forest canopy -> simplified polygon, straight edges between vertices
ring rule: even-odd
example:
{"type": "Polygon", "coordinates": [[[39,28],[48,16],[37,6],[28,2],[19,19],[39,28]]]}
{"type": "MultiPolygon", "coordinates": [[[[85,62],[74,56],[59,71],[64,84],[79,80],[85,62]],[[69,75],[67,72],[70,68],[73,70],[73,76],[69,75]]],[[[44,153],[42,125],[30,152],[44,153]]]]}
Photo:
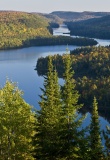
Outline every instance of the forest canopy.
{"type": "Polygon", "coordinates": [[[32,39],[40,36],[41,37],[47,37],[51,36],[51,35],[48,28],[49,26],[48,20],[44,17],[40,15],[36,14],[27,13],[23,12],[13,12],[3,11],[5,12],[0,12],[0,26],[1,24],[0,31],[0,37],[3,37],[0,40],[0,49],[14,48],[20,47],[22,46],[24,41],[28,39],[32,39]]]}
{"type": "MultiPolygon", "coordinates": [[[[86,106],[90,106],[91,103],[94,95],[96,96],[99,103],[99,108],[101,109],[105,109],[103,108],[108,107],[109,109],[110,99],[110,53],[110,47],[104,47],[98,46],[100,47],[96,47],[92,46],[94,47],[84,47],[76,49],[70,53],[72,62],[72,67],[75,73],[74,75],[76,82],[76,87],[80,94],[80,101],[86,104],[84,105],[86,106]]],[[[59,77],[63,77],[64,69],[63,61],[65,58],[65,54],[63,55],[54,55],[53,58],[53,63],[56,68],[58,72],[59,77]]],[[[38,59],[36,66],[37,71],[39,75],[45,75],[47,71],[47,65],[48,57],[44,58],[42,57],[38,59]]]]}

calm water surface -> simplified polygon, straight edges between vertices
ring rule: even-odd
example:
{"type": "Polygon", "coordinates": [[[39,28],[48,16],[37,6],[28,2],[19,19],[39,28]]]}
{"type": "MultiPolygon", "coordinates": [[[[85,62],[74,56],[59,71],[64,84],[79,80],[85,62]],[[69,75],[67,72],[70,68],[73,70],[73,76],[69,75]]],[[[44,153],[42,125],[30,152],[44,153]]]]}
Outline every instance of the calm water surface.
{"type": "MultiPolygon", "coordinates": [[[[65,53],[66,47],[67,46],[47,46],[45,47],[33,47],[21,49],[5,51],[0,51],[0,83],[1,87],[5,84],[6,78],[8,78],[14,82],[18,82],[18,85],[20,89],[24,91],[24,98],[26,101],[28,103],[32,105],[37,108],[38,108],[38,104],[39,96],[37,95],[41,94],[39,87],[41,87],[43,83],[43,77],[39,77],[34,69],[37,62],[37,59],[41,57],[41,56],[44,57],[48,55],[61,54],[65,53]]],[[[74,49],[78,46],[69,46],[69,49],[74,49]]]]}
{"type": "MultiPolygon", "coordinates": [[[[38,109],[39,109],[38,103],[39,99],[39,94],[40,96],[41,92],[39,88],[43,86],[43,77],[39,77],[34,69],[38,58],[47,56],[48,55],[61,54],[65,53],[66,47],[67,46],[48,46],[44,47],[32,47],[28,48],[11,50],[7,51],[0,51],[0,86],[3,87],[6,81],[6,78],[13,81],[18,83],[19,90],[20,89],[24,91],[24,96],[23,96],[26,102],[38,109]]],[[[54,31],[54,35],[60,33],[58,34],[62,33],[61,34],[69,32],[68,28],[64,25],[62,25],[58,30],[55,29],[54,31]]],[[[98,40],[100,46],[101,45],[108,45],[110,44],[110,40],[98,40]]],[[[104,118],[100,117],[101,125],[102,123],[102,128],[105,128],[106,125],[109,124],[104,118]]],[[[90,121],[90,113],[88,113],[88,115],[83,125],[86,126],[90,121]]],[[[76,46],[68,46],[69,50],[73,50],[74,49],[78,47],[76,46]]],[[[63,83],[63,81],[64,80],[60,79],[60,83],[63,83]]]]}

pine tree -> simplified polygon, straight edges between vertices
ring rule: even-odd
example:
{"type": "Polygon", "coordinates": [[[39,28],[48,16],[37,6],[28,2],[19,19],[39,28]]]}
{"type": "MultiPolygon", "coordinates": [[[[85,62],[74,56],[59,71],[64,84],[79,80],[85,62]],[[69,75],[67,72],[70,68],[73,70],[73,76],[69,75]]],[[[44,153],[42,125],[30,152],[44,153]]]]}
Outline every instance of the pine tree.
{"type": "Polygon", "coordinates": [[[0,159],[5,160],[24,160],[29,159],[27,160],[32,160],[34,159],[31,152],[33,151],[32,141],[32,137],[33,137],[35,133],[34,128],[35,119],[34,117],[34,113],[31,111],[32,107],[24,101],[22,97],[22,93],[18,88],[15,83],[13,83],[7,80],[5,85],[0,91],[0,159]]]}
{"type": "Polygon", "coordinates": [[[39,97],[41,97],[41,101],[39,102],[41,109],[42,110],[38,111],[37,116],[38,123],[37,124],[37,128],[36,128],[38,132],[36,135],[36,153],[38,158],[47,160],[56,159],[57,156],[58,158],[59,152],[60,147],[59,140],[60,137],[58,133],[59,131],[60,123],[61,107],[61,103],[60,88],[58,83],[58,79],[57,72],[53,70],[52,59],[52,57],[49,57],[48,70],[47,76],[45,78],[44,83],[44,87],[45,88],[41,89],[43,94],[39,97]]]}
{"type": "Polygon", "coordinates": [[[66,160],[77,159],[79,159],[80,151],[80,146],[82,143],[84,136],[81,130],[80,132],[79,129],[81,126],[82,122],[84,118],[85,117],[79,117],[78,115],[78,111],[82,106],[83,105],[78,105],[78,101],[79,95],[77,91],[75,89],[75,80],[73,79],[73,75],[74,73],[71,66],[71,58],[69,54],[66,54],[64,58],[65,71],[64,76],[64,84],[62,93],[63,109],[63,118],[62,131],[61,135],[64,140],[62,143],[63,149],[62,148],[63,153],[62,155],[64,156],[66,160]]]}
{"type": "Polygon", "coordinates": [[[101,140],[100,124],[99,123],[98,108],[98,104],[96,98],[94,97],[93,103],[93,107],[91,120],[90,129],[90,143],[91,155],[90,153],[91,160],[101,160],[103,156],[103,148],[101,140]]]}

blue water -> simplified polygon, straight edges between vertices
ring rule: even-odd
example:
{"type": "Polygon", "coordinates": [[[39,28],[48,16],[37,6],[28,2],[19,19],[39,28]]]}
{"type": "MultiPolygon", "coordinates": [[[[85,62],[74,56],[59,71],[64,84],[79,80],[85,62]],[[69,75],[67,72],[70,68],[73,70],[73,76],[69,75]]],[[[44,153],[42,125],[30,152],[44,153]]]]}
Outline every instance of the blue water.
{"type": "MultiPolygon", "coordinates": [[[[28,103],[38,109],[39,108],[38,105],[39,96],[37,96],[41,94],[41,92],[39,88],[40,87],[43,85],[43,77],[40,77],[38,76],[36,71],[34,70],[37,62],[37,59],[42,56],[43,57],[47,56],[48,55],[61,54],[65,53],[66,49],[66,46],[50,46],[52,47],[47,46],[45,47],[32,47],[28,48],[20,49],[5,51],[0,51],[0,86],[3,87],[6,81],[6,78],[9,78],[8,79],[18,83],[18,87],[22,90],[24,91],[24,98],[26,101],[28,103]]],[[[69,46],[69,49],[74,49],[78,46],[69,46]]]]}

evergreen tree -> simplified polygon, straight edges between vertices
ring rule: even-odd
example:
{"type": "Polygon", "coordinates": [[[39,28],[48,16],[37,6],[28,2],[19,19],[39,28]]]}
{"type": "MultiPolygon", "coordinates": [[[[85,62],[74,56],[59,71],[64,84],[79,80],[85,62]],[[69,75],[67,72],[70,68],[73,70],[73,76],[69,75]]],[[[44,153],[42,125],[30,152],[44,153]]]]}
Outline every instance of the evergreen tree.
{"type": "Polygon", "coordinates": [[[22,93],[18,88],[15,83],[14,83],[7,81],[4,87],[0,90],[0,159],[5,160],[24,160],[28,159],[29,160],[33,160],[32,152],[34,148],[33,149],[32,142],[32,138],[34,135],[35,134],[34,127],[35,120],[34,115],[31,110],[32,108],[24,101],[22,97],[22,93]]]}
{"type": "Polygon", "coordinates": [[[108,126],[106,127],[107,129],[106,133],[104,130],[103,133],[105,141],[106,152],[107,160],[109,160],[110,158],[110,127],[108,126]]]}
{"type": "Polygon", "coordinates": [[[66,160],[77,159],[79,159],[80,152],[81,150],[80,145],[81,145],[83,141],[84,135],[82,130],[79,131],[79,129],[81,126],[82,122],[84,118],[85,117],[79,117],[78,112],[78,111],[82,106],[83,105],[78,105],[78,101],[79,95],[77,91],[75,89],[75,80],[73,79],[73,75],[74,73],[71,66],[71,58],[69,54],[66,54],[64,58],[65,71],[64,76],[64,84],[62,94],[63,108],[63,118],[62,131],[61,135],[64,140],[62,143],[63,149],[62,148],[63,153],[62,155],[64,156],[66,160]]]}
{"type": "Polygon", "coordinates": [[[101,140],[101,135],[99,122],[98,109],[98,104],[96,98],[94,97],[93,103],[93,107],[91,120],[90,129],[90,146],[91,152],[90,154],[91,160],[95,159],[93,160],[101,160],[103,156],[103,150],[102,150],[103,148],[101,140]]]}
{"type": "Polygon", "coordinates": [[[84,130],[79,130],[83,121],[84,117],[79,117],[78,113],[78,109],[79,109],[83,106],[78,104],[79,93],[75,90],[75,81],[73,78],[73,72],[71,69],[71,62],[70,55],[66,55],[64,60],[65,66],[65,70],[64,77],[65,83],[61,94],[60,89],[60,88],[58,84],[58,78],[56,70],[54,72],[53,70],[52,59],[53,58],[49,57],[48,70],[47,76],[45,78],[44,83],[44,87],[45,88],[41,89],[43,93],[41,96],[41,101],[39,102],[41,109],[37,114],[37,119],[38,121],[36,127],[37,131],[36,138],[35,144],[36,142],[36,158],[43,160],[45,157],[45,160],[64,160],[79,159],[81,155],[83,160],[84,154],[82,156],[81,153],[85,153],[85,149],[81,149],[81,148],[84,144],[85,141],[84,136],[84,130]]]}
{"type": "Polygon", "coordinates": [[[36,158],[43,160],[45,159],[46,160],[56,159],[56,157],[58,157],[60,151],[60,147],[59,140],[60,136],[58,134],[60,126],[61,107],[61,103],[60,88],[58,84],[58,79],[57,72],[55,71],[53,71],[52,58],[53,57],[49,57],[48,70],[47,76],[45,77],[44,84],[44,88],[41,89],[43,94],[39,97],[41,97],[41,101],[39,102],[41,109],[37,114],[37,119],[38,121],[36,127],[37,125],[37,130],[36,139],[35,144],[36,142],[36,154],[37,154],[36,158]]]}

